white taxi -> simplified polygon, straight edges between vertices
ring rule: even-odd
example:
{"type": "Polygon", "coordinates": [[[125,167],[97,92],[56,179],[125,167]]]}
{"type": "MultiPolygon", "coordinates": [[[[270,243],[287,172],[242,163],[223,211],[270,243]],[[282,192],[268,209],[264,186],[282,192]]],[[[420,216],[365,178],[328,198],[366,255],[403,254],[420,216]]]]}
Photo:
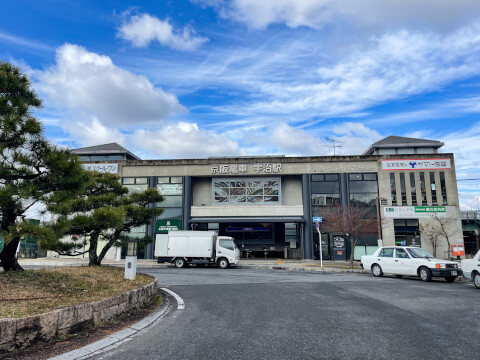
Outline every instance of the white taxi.
{"type": "Polygon", "coordinates": [[[431,281],[432,277],[444,277],[447,282],[453,282],[459,276],[463,274],[457,262],[445,260],[435,258],[422,248],[414,247],[396,247],[381,247],[376,250],[374,254],[361,257],[361,265],[363,269],[371,270],[374,276],[380,277],[386,274],[392,274],[398,277],[407,276],[418,276],[424,281],[431,281]]]}

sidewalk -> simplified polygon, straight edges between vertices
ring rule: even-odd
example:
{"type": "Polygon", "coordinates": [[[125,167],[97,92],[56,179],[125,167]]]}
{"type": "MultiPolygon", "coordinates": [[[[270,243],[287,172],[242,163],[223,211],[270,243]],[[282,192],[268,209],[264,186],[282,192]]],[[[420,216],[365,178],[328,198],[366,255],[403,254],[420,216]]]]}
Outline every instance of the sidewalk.
{"type": "MultiPolygon", "coordinates": [[[[354,268],[351,270],[349,262],[325,260],[322,267],[319,260],[302,260],[280,259],[242,259],[239,264],[231,267],[237,269],[264,269],[287,270],[305,271],[328,272],[346,272],[367,273],[369,272],[360,268],[359,262],[354,262],[354,268]]],[[[53,267],[74,266],[84,266],[88,264],[88,259],[68,258],[41,258],[37,259],[19,259],[20,265],[31,266],[53,267]]],[[[137,268],[169,268],[174,266],[167,263],[158,264],[155,259],[137,259],[137,268]]],[[[125,264],[125,260],[116,261],[112,260],[105,260],[101,264],[123,267],[125,264]]]]}

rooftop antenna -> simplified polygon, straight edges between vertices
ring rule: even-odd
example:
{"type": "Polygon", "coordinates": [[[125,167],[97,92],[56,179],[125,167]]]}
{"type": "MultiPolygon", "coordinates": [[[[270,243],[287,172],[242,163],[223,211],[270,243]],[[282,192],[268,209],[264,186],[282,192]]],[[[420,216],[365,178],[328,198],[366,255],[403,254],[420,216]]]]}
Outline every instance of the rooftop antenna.
{"type": "Polygon", "coordinates": [[[336,148],[340,149],[343,146],[341,145],[336,145],[336,143],[339,144],[344,144],[344,142],[336,140],[333,138],[326,137],[325,140],[332,143],[332,145],[326,145],[324,146],[329,146],[333,148],[334,156],[336,156],[336,148]]]}

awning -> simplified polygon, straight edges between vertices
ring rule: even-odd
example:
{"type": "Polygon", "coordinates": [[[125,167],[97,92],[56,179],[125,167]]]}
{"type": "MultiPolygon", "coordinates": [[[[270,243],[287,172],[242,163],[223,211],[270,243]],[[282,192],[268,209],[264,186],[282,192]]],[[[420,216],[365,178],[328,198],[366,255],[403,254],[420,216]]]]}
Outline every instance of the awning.
{"type": "Polygon", "coordinates": [[[304,218],[300,216],[288,216],[284,217],[198,217],[190,219],[189,223],[206,223],[219,222],[226,223],[224,222],[237,223],[249,222],[262,223],[280,222],[283,223],[304,223],[304,218]]]}

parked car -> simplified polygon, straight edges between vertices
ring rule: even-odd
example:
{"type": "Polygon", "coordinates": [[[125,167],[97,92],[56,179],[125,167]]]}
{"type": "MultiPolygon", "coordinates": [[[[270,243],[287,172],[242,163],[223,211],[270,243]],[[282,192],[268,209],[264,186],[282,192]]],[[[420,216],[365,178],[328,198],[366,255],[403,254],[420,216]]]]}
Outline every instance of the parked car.
{"type": "Polygon", "coordinates": [[[462,275],[462,271],[456,262],[434,258],[434,257],[422,248],[401,246],[403,247],[380,247],[374,254],[361,257],[361,265],[363,269],[371,270],[374,276],[380,277],[386,274],[392,274],[398,277],[405,276],[418,276],[424,281],[431,281],[432,277],[444,277],[447,282],[453,282],[458,276],[462,275]]]}
{"type": "Polygon", "coordinates": [[[477,289],[480,289],[480,251],[478,251],[474,257],[473,259],[466,259],[461,261],[461,266],[463,273],[463,275],[467,278],[472,280],[474,284],[477,289]]]}

